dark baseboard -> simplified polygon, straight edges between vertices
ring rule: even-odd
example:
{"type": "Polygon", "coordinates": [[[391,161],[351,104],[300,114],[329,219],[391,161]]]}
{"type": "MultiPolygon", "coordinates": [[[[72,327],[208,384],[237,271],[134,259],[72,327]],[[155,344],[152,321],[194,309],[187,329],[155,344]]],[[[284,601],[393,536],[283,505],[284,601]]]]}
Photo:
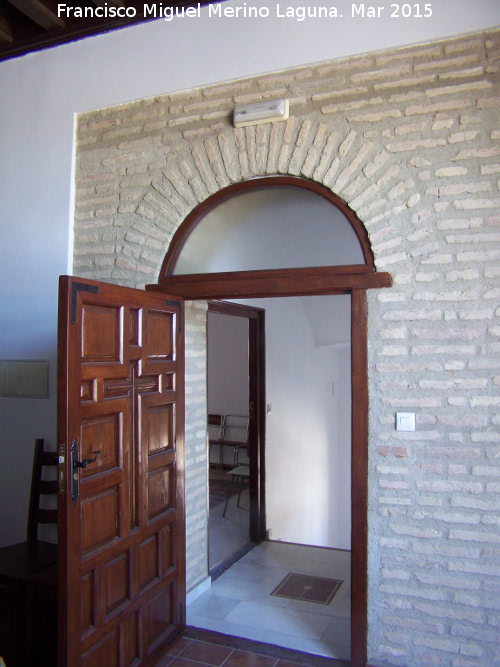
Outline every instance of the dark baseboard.
{"type": "Polygon", "coordinates": [[[223,574],[227,570],[244,556],[257,545],[253,542],[249,541],[232,554],[231,556],[222,562],[210,569],[209,574],[211,577],[211,581],[213,582],[223,574]]]}

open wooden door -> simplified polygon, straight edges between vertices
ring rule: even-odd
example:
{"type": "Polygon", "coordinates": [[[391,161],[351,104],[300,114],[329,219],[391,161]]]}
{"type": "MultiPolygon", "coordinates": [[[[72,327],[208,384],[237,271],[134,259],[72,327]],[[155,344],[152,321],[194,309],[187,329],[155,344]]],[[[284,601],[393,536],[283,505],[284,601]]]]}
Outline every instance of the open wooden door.
{"type": "Polygon", "coordinates": [[[70,277],[60,278],[58,388],[59,496],[59,667],[116,667],[154,664],[154,652],[178,633],[185,618],[184,424],[184,355],[183,306],[182,299],[70,277]]]}

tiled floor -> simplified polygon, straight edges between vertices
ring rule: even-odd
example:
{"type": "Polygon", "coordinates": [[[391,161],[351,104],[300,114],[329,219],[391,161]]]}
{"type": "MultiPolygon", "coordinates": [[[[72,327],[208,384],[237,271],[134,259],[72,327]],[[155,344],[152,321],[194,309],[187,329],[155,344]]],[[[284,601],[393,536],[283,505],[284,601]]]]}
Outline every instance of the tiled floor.
{"type": "Polygon", "coordinates": [[[187,607],[187,625],[302,651],[319,656],[350,660],[350,552],[272,542],[265,542],[252,550],[214,582],[209,590],[187,607]],[[344,580],[341,587],[329,605],[271,596],[272,592],[289,572],[344,580]]]}
{"type": "MultiPolygon", "coordinates": [[[[223,635],[187,628],[183,636],[161,657],[154,667],[333,667],[333,662],[329,659],[305,655],[298,652],[246,640],[237,640],[223,635]]],[[[335,661],[335,667],[347,667],[348,663],[335,661]]]]}

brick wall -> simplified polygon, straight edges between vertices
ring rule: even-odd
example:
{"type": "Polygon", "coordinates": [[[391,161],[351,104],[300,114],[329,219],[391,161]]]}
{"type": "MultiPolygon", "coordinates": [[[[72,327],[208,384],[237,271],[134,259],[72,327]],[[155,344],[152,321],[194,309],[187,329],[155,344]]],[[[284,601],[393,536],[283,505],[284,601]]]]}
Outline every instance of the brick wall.
{"type": "MultiPolygon", "coordinates": [[[[500,283],[500,129],[498,124],[500,32],[496,31],[321,64],[158,97],[85,114],[78,117],[76,176],[74,274],[135,286],[155,281],[171,237],[186,215],[210,194],[234,182],[261,175],[287,173],[319,181],[347,201],[368,229],[378,268],[394,275],[393,289],[369,293],[370,460],[369,467],[369,658],[377,665],[500,666],[500,283]],[[234,130],[230,122],[233,105],[280,97],[290,99],[291,115],[287,122],[234,130]],[[399,410],[417,412],[416,433],[395,432],[394,413],[399,410]]],[[[206,577],[205,304],[191,304],[187,310],[187,466],[188,589],[206,577]]]]}

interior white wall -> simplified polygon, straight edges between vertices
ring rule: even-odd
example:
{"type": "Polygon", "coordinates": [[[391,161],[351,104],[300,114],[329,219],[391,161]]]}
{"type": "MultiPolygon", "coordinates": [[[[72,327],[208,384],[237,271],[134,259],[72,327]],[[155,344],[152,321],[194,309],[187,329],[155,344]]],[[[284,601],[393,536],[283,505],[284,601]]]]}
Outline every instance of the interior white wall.
{"type": "Polygon", "coordinates": [[[209,412],[219,414],[248,414],[249,398],[248,334],[248,319],[240,317],[236,317],[208,311],[207,324],[208,346],[208,388],[207,395],[209,412]]]}
{"type": "MultiPolygon", "coordinates": [[[[410,19],[396,23],[392,20],[297,21],[275,18],[276,2],[265,1],[273,10],[268,20],[229,19],[212,20],[203,9],[201,18],[168,23],[161,20],[110,33],[0,63],[0,184],[1,276],[0,355],[6,359],[48,358],[51,362],[49,399],[0,399],[2,426],[0,430],[0,506],[3,510],[0,531],[0,547],[24,538],[34,437],[44,437],[55,447],[56,402],[55,375],[57,302],[57,276],[72,270],[71,211],[73,133],[75,113],[154,95],[353,54],[492,27],[500,22],[498,0],[442,0],[433,4],[434,16],[430,20],[410,19]]],[[[304,5],[300,0],[288,0],[287,7],[304,5]]]]}
{"type": "Polygon", "coordinates": [[[323,309],[317,309],[314,319],[310,317],[304,305],[309,298],[256,299],[244,302],[266,309],[266,401],[271,408],[266,420],[266,519],[271,539],[333,548],[350,549],[351,530],[350,497],[351,434],[350,347],[348,342],[318,346],[315,333],[325,325],[318,320],[329,320],[336,304],[340,304],[336,318],[342,320],[343,340],[349,341],[350,318],[343,305],[343,297],[325,296],[317,298],[323,309]]]}

